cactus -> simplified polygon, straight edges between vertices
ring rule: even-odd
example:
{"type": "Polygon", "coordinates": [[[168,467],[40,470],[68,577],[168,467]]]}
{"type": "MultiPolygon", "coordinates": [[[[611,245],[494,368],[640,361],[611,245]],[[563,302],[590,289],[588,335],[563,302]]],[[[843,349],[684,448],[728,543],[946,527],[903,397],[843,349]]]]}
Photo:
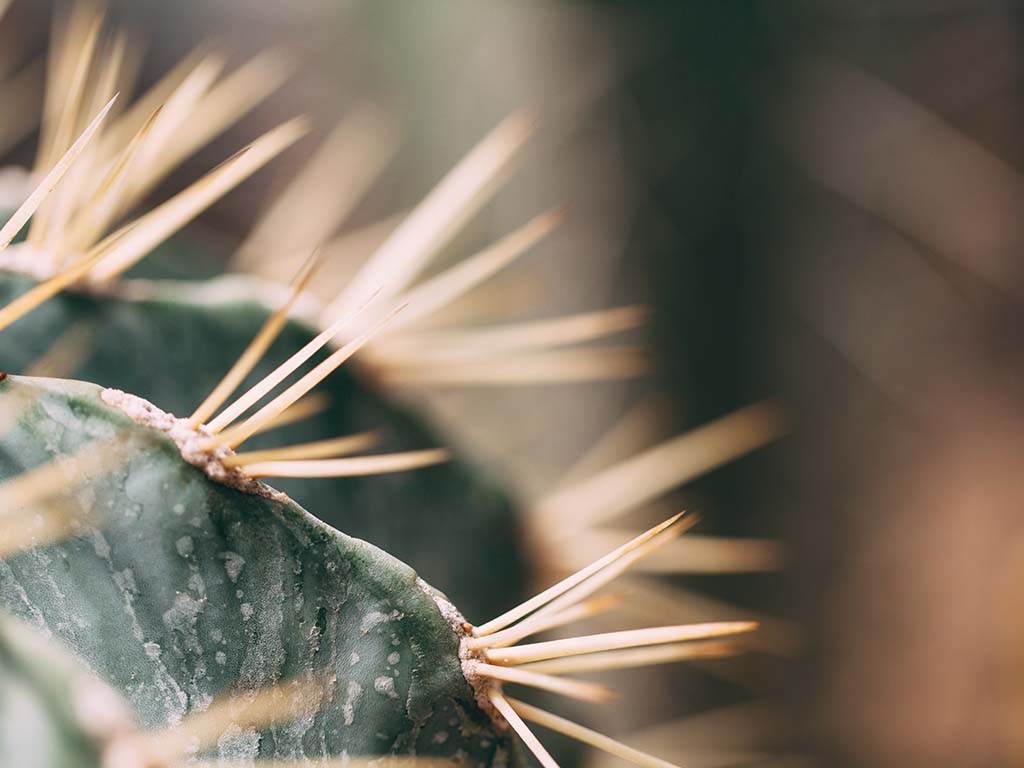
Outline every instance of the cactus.
{"type": "Polygon", "coordinates": [[[493,708],[510,707],[497,681],[519,682],[590,700],[603,700],[607,694],[601,686],[516,668],[517,664],[578,653],[706,639],[750,630],[741,622],[685,626],[518,646],[518,638],[589,613],[585,598],[619,568],[681,530],[677,519],[662,525],[607,562],[601,562],[552,597],[549,593],[475,632],[449,600],[420,579],[410,568],[374,546],[332,530],[276,491],[225,465],[228,453],[211,455],[196,448],[203,435],[138,397],[84,383],[9,376],[0,386],[0,398],[17,412],[0,445],[5,478],[17,478],[0,487],[0,499],[8,509],[30,509],[26,525],[33,548],[17,547],[0,568],[0,602],[10,611],[53,632],[77,652],[89,667],[123,694],[143,724],[154,727],[180,721],[191,708],[207,708],[221,690],[263,688],[291,678],[316,677],[328,684],[325,706],[295,724],[276,725],[267,732],[226,728],[217,747],[222,758],[319,758],[342,754],[404,754],[454,757],[469,764],[490,765],[507,760],[512,749],[493,708]],[[533,612],[535,625],[519,630],[513,622],[533,612]],[[46,542],[53,529],[71,536],[46,542]]]}
{"type": "MultiPolygon", "coordinates": [[[[146,299],[122,300],[86,295],[60,295],[8,330],[0,356],[1,370],[26,371],[71,327],[78,355],[72,369],[60,373],[132,392],[173,413],[191,413],[226,370],[225,362],[238,356],[269,315],[251,281],[213,281],[200,290],[155,283],[148,287],[146,299]],[[205,300],[199,294],[231,296],[221,285],[233,286],[238,298],[205,300]]],[[[491,482],[459,460],[420,471],[369,478],[324,478],[313,482],[285,479],[280,486],[331,525],[371,541],[417,567],[423,576],[456,599],[472,617],[493,606],[509,605],[524,596],[526,564],[512,504],[491,482]],[[441,541],[430,534],[440,528],[452,533],[441,541]],[[471,545],[479,557],[459,556],[471,545]]],[[[440,438],[409,410],[394,403],[343,368],[324,381],[319,391],[330,400],[326,412],[245,442],[247,452],[278,445],[304,444],[350,434],[379,433],[379,450],[402,451],[437,446],[440,438]]],[[[259,381],[316,334],[298,319],[291,320],[243,385],[243,390],[259,381]]],[[[25,291],[28,281],[18,275],[0,275],[0,303],[25,291]]],[[[322,351],[312,362],[322,361],[322,351]]]]}
{"type": "MultiPolygon", "coordinates": [[[[148,424],[174,423],[142,401],[83,383],[8,377],[0,396],[32,403],[3,440],[4,467],[46,464],[55,445],[62,457],[96,449],[97,441],[117,441],[108,451],[119,452],[133,445],[121,466],[87,480],[65,511],[80,536],[7,559],[0,580],[3,605],[27,620],[42,623],[78,652],[88,666],[124,694],[143,723],[153,725],[179,721],[188,709],[208,703],[217,692],[240,684],[252,689],[313,672],[338,681],[330,703],[316,721],[290,731],[287,726],[266,737],[259,753],[287,757],[404,752],[465,753],[474,763],[491,764],[495,751],[508,743],[474,705],[473,694],[461,671],[454,621],[462,621],[443,597],[424,584],[409,567],[370,545],[330,529],[283,496],[240,476],[221,480],[239,483],[245,490],[210,480],[200,469],[186,464],[170,435],[135,423],[132,416],[148,424]],[[464,737],[448,739],[455,718],[464,737]]],[[[257,745],[245,732],[221,752],[242,758],[257,745]]]]}
{"type": "MultiPolygon", "coordinates": [[[[423,360],[389,338],[493,274],[548,233],[557,217],[544,214],[463,263],[415,284],[429,259],[485,200],[528,133],[520,116],[503,123],[423,201],[350,282],[319,303],[307,290],[320,261],[305,248],[291,288],[238,277],[176,283],[123,279],[138,263],[208,205],[300,138],[304,124],[292,120],[262,137],[177,196],[113,229],[156,183],[225,121],[219,91],[196,97],[197,81],[211,77],[202,63],[105,125],[116,101],[96,83],[72,114],[44,127],[39,184],[0,231],[2,249],[31,221],[27,239],[0,255],[0,368],[35,375],[2,377],[0,390],[0,607],[65,645],[85,667],[37,661],[21,627],[0,615],[0,685],[27,688],[49,733],[33,764],[147,768],[207,757],[225,762],[407,756],[498,766],[522,761],[521,742],[548,768],[555,762],[524,721],[531,721],[647,766],[667,764],[505,693],[507,683],[594,703],[611,696],[605,687],[563,674],[735,653],[739,645],[717,639],[753,630],[751,621],[715,622],[602,633],[545,642],[522,642],[538,633],[606,612],[616,600],[592,594],[645,556],[675,541],[694,519],[680,516],[618,542],[613,550],[525,602],[524,524],[508,497],[463,460],[440,465],[442,441],[421,417],[392,401],[377,383],[423,360]],[[94,728],[69,709],[64,692],[84,675],[98,703],[91,709],[130,712],[113,731],[94,728]],[[308,407],[317,386],[330,404],[315,420],[296,421],[271,439],[263,433],[308,407]],[[387,452],[350,457],[370,446],[382,428],[387,452]],[[359,351],[354,374],[334,370],[359,351]],[[190,111],[218,118],[185,124],[190,111]],[[475,625],[472,620],[506,608],[498,618],[475,625]],[[280,489],[262,482],[265,477],[286,478],[280,489]]],[[[632,349],[569,350],[579,355],[544,357],[550,349],[635,327],[641,313],[627,308],[555,320],[510,361],[554,380],[633,376],[641,367],[632,349]]],[[[493,379],[501,367],[473,356],[481,341],[448,340],[431,375],[493,379]]],[[[716,449],[719,462],[764,443],[778,430],[761,415],[716,449]]],[[[247,74],[244,104],[253,104],[280,72],[263,60],[247,74]]],[[[21,742],[0,740],[0,762],[24,764],[21,742]]],[[[677,454],[657,454],[659,482],[646,499],[672,485],[663,465],[677,454]]],[[[64,41],[99,24],[73,15],[64,41]]],[[[59,64],[84,53],[69,47],[54,57],[59,64]]],[[[524,329],[503,329],[514,349],[524,329]]]]}

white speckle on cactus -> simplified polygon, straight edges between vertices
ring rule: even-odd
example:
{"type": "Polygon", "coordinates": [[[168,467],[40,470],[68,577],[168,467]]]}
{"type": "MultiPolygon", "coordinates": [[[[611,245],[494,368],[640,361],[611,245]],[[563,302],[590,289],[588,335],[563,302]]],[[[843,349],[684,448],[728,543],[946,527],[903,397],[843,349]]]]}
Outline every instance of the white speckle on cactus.
{"type": "Polygon", "coordinates": [[[184,504],[178,503],[172,507],[172,511],[177,515],[183,515],[185,511],[184,504]]]}
{"type": "Polygon", "coordinates": [[[201,575],[197,572],[190,575],[188,585],[190,590],[203,597],[206,594],[205,583],[201,575]]]}
{"type": "Polygon", "coordinates": [[[390,698],[395,699],[399,697],[395,690],[394,681],[391,677],[385,676],[380,676],[374,679],[374,688],[377,693],[388,696],[390,698]]]}
{"type": "Polygon", "coordinates": [[[358,653],[353,650],[350,655],[350,666],[354,666],[360,661],[360,657],[358,653]]]}
{"type": "Polygon", "coordinates": [[[137,595],[137,586],[134,577],[134,573],[129,567],[121,571],[114,571],[111,575],[113,581],[120,591],[130,598],[137,595]]]}
{"type": "Polygon", "coordinates": [[[387,656],[387,661],[391,666],[398,664],[401,658],[401,654],[397,652],[393,652],[387,656]]]}
{"type": "Polygon", "coordinates": [[[111,549],[109,544],[101,532],[97,530],[94,532],[92,537],[94,549],[98,557],[105,559],[109,559],[111,553],[111,549]]]}
{"type": "Polygon", "coordinates": [[[362,634],[366,634],[373,629],[388,620],[388,615],[378,611],[372,611],[363,616],[360,626],[360,630],[362,634]]]}
{"type": "Polygon", "coordinates": [[[215,659],[216,663],[222,666],[226,664],[226,656],[225,652],[221,651],[217,651],[215,654],[215,659]]]}
{"type": "Polygon", "coordinates": [[[145,642],[143,647],[147,657],[153,660],[159,660],[161,652],[160,644],[153,642],[145,642]]]}
{"type": "Polygon", "coordinates": [[[225,551],[218,556],[224,560],[225,570],[229,579],[232,583],[236,582],[245,564],[245,559],[240,555],[234,552],[229,551],[225,551]]]}
{"type": "Polygon", "coordinates": [[[175,599],[173,607],[167,610],[163,615],[163,622],[169,630],[188,636],[195,637],[195,626],[198,616],[203,612],[204,602],[186,594],[178,594],[175,599]]]}
{"type": "Polygon", "coordinates": [[[343,705],[343,716],[345,725],[353,725],[355,713],[355,708],[363,692],[362,686],[357,681],[349,681],[347,687],[346,696],[346,700],[343,705]]]}
{"type": "Polygon", "coordinates": [[[192,538],[189,536],[183,536],[176,541],[175,546],[179,555],[183,557],[187,557],[191,555],[194,547],[192,538]]]}
{"type": "Polygon", "coordinates": [[[241,613],[244,621],[248,621],[252,618],[254,611],[253,606],[249,603],[242,603],[240,606],[241,613]]]}

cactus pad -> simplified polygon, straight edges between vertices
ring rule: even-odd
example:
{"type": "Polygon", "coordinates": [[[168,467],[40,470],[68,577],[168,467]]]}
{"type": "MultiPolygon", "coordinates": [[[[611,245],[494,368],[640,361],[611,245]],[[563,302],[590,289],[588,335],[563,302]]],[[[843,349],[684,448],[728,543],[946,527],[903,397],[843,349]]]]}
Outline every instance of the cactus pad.
{"type": "MultiPolygon", "coordinates": [[[[60,294],[6,330],[0,354],[0,371],[23,372],[69,328],[85,329],[81,360],[64,375],[131,392],[178,416],[188,415],[214,386],[256,333],[271,311],[261,299],[267,285],[241,278],[226,278],[202,283],[132,283],[135,297],[97,295],[60,294]]],[[[478,470],[458,460],[437,467],[384,476],[285,481],[275,484],[332,526],[370,541],[408,563],[457,601],[471,619],[510,606],[522,598],[528,576],[513,504],[478,470]],[[477,554],[470,559],[459,554],[472,550],[477,554]]],[[[319,416],[252,439],[245,449],[310,442],[368,430],[381,430],[384,441],[380,449],[397,451],[433,447],[445,442],[421,419],[383,395],[371,382],[344,366],[319,387],[330,399],[329,409],[319,416]]],[[[242,387],[250,386],[317,334],[300,320],[293,319],[242,387]]],[[[0,272],[0,306],[32,285],[27,277],[0,272]]]]}
{"type": "MultiPolygon", "coordinates": [[[[0,563],[0,602],[6,609],[63,640],[104,680],[122,693],[145,726],[174,723],[189,711],[205,709],[223,691],[257,688],[312,673],[330,684],[330,699],[319,713],[263,731],[227,729],[212,751],[224,758],[316,758],[329,755],[452,755],[483,766],[508,758],[513,743],[480,706],[462,671],[460,657],[461,617],[442,595],[425,584],[410,567],[368,543],[333,530],[279,493],[254,483],[246,490],[213,481],[200,469],[187,463],[169,434],[139,424],[118,404],[117,396],[89,383],[10,377],[0,385],[0,399],[22,398],[29,403],[0,440],[0,479],[9,479],[58,457],[107,450],[122,452],[113,470],[85,479],[69,475],[65,512],[81,522],[72,538],[19,553],[0,563]]],[[[118,401],[151,422],[163,417],[134,398],[118,401]]]]}

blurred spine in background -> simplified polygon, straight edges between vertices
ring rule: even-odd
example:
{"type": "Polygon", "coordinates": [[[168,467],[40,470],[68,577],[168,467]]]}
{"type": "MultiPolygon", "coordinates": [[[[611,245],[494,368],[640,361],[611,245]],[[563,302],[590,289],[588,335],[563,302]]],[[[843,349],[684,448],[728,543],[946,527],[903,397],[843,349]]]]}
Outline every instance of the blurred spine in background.
{"type": "Polygon", "coordinates": [[[1023,520],[1018,503],[1021,453],[1020,302],[1024,285],[1024,179],[1021,175],[1021,16],[1013,3],[901,0],[887,3],[812,2],[763,5],[764,38],[774,55],[762,81],[764,181],[758,201],[758,245],[773,272],[779,306],[776,358],[797,428],[785,470],[794,529],[791,601],[802,613],[811,641],[793,699],[823,765],[961,767],[1021,764],[1023,520]]]}

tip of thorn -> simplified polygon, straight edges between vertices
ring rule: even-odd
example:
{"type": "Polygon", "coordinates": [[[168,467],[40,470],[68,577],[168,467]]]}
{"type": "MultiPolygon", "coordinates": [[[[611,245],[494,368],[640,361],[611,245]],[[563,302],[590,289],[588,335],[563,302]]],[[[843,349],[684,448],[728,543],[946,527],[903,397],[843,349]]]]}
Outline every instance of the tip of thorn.
{"type": "Polygon", "coordinates": [[[314,123],[313,117],[310,115],[298,115],[286,124],[291,126],[301,135],[305,135],[311,131],[314,123]]]}
{"type": "Polygon", "coordinates": [[[503,126],[512,133],[521,141],[525,141],[531,134],[535,132],[541,120],[539,112],[533,110],[521,109],[510,114],[503,122],[503,126]]]}
{"type": "Polygon", "coordinates": [[[651,308],[644,304],[636,304],[625,308],[625,311],[629,313],[629,316],[637,321],[648,321],[651,315],[651,308]]]}
{"type": "Polygon", "coordinates": [[[572,204],[568,202],[564,202],[555,206],[551,209],[540,216],[547,226],[553,227],[559,225],[567,219],[572,209],[572,204]]]}
{"type": "Polygon", "coordinates": [[[246,154],[253,149],[255,143],[251,143],[243,147],[221,162],[217,164],[211,172],[219,170],[235,161],[246,154]]]}

